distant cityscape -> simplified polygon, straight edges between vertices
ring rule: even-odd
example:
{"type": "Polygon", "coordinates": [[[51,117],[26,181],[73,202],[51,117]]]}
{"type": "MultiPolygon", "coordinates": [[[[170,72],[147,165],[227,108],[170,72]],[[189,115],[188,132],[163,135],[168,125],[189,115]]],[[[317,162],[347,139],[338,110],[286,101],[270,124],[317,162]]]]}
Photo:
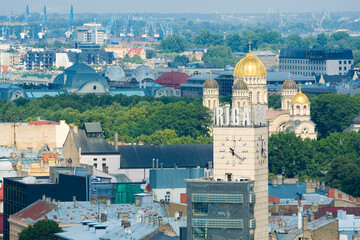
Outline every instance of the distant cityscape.
{"type": "Polygon", "coordinates": [[[290,13],[269,11],[265,14],[78,14],[73,6],[69,6],[69,15],[49,13],[44,5],[42,13],[32,13],[30,4],[21,15],[0,16],[0,235],[5,240],[46,239],[103,240],[107,239],[156,240],[225,240],[270,239],[323,240],[328,239],[351,240],[360,239],[360,189],[359,185],[360,157],[360,20],[358,12],[314,12],[290,13]]]}

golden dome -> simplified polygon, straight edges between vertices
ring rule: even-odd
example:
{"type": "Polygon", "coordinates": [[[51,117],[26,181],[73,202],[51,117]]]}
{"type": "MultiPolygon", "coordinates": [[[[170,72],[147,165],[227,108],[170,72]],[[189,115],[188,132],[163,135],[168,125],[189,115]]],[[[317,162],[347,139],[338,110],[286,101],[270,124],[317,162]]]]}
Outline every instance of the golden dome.
{"type": "Polygon", "coordinates": [[[242,80],[237,80],[233,86],[233,89],[236,90],[247,90],[248,88],[246,83],[242,80]]]}
{"type": "Polygon", "coordinates": [[[216,80],[212,78],[212,74],[210,71],[210,78],[206,80],[203,86],[203,88],[219,88],[219,86],[216,80]]]}
{"type": "Polygon", "coordinates": [[[251,54],[251,51],[249,51],[249,54],[238,62],[234,70],[233,76],[237,76],[265,76],[267,75],[265,66],[262,62],[251,54]]]}
{"type": "Polygon", "coordinates": [[[300,103],[298,104],[310,103],[307,97],[303,92],[302,94],[301,87],[301,83],[299,87],[299,92],[295,95],[294,96],[291,101],[294,104],[300,103]]]}
{"type": "Polygon", "coordinates": [[[282,85],[282,89],[297,89],[297,85],[294,80],[293,81],[290,77],[290,72],[289,75],[289,79],[285,81],[282,85]]]}

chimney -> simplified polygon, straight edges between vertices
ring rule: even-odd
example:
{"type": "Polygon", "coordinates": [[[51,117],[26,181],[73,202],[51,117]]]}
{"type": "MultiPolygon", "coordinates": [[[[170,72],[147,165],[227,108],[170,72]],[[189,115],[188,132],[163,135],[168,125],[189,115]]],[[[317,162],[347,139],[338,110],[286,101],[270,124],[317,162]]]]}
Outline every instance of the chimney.
{"type": "Polygon", "coordinates": [[[73,201],[76,201],[76,196],[73,196],[73,201]]]}
{"type": "Polygon", "coordinates": [[[318,180],[316,180],[315,184],[316,182],[316,189],[319,190],[320,188],[320,181],[318,180]]]}
{"type": "Polygon", "coordinates": [[[275,213],[279,213],[279,204],[277,202],[273,202],[273,212],[275,213]]]}
{"type": "Polygon", "coordinates": [[[56,203],[56,199],[53,198],[52,201],[53,205],[54,204],[56,203]]]}
{"type": "Polygon", "coordinates": [[[282,174],[279,174],[276,176],[277,178],[278,185],[282,185],[283,183],[283,181],[282,174]]]}
{"type": "Polygon", "coordinates": [[[314,193],[315,191],[315,183],[311,181],[310,181],[306,183],[305,184],[305,189],[306,193],[314,193]]]}
{"type": "Polygon", "coordinates": [[[155,158],[153,158],[152,165],[152,169],[154,169],[155,165],[155,158]]]}
{"type": "Polygon", "coordinates": [[[50,202],[49,203],[51,202],[51,197],[46,197],[46,202],[50,202]]]}
{"type": "Polygon", "coordinates": [[[110,207],[111,205],[111,199],[106,199],[106,207],[110,207]]]}
{"type": "Polygon", "coordinates": [[[315,217],[313,212],[311,210],[309,213],[309,222],[311,222],[315,220],[315,217]]]}
{"type": "Polygon", "coordinates": [[[78,203],[76,199],[74,202],[74,208],[77,208],[78,207],[78,203]]]}
{"type": "Polygon", "coordinates": [[[162,227],[163,225],[163,223],[162,216],[159,216],[158,219],[159,223],[159,227],[162,227]]]}
{"type": "Polygon", "coordinates": [[[307,228],[307,217],[305,214],[302,218],[302,224],[303,230],[306,230],[307,228]]]}
{"type": "Polygon", "coordinates": [[[272,178],[272,186],[274,187],[278,187],[278,181],[275,177],[273,180],[272,178]]]}
{"type": "Polygon", "coordinates": [[[102,239],[100,238],[106,234],[106,230],[107,226],[106,226],[99,225],[95,226],[95,229],[96,237],[102,239]]]}
{"type": "Polygon", "coordinates": [[[306,184],[307,182],[308,184],[309,180],[306,176],[305,181],[306,184]]]}
{"type": "Polygon", "coordinates": [[[270,236],[270,240],[277,240],[276,234],[275,230],[274,232],[271,232],[270,236]]]}
{"type": "Polygon", "coordinates": [[[61,201],[59,199],[57,202],[57,208],[60,209],[61,207],[61,201]]]}
{"type": "Polygon", "coordinates": [[[116,131],[114,134],[114,147],[117,151],[118,149],[118,134],[116,131]]]}
{"type": "Polygon", "coordinates": [[[105,213],[101,213],[101,221],[102,223],[107,221],[107,214],[105,213]]]}
{"type": "Polygon", "coordinates": [[[298,206],[298,229],[302,229],[302,220],[303,208],[300,204],[300,206],[298,206]]]}
{"type": "Polygon", "coordinates": [[[135,206],[141,206],[141,199],[139,198],[135,198],[135,206]]]}
{"type": "Polygon", "coordinates": [[[44,201],[45,203],[46,199],[46,195],[42,195],[42,201],[44,201]]]}
{"type": "Polygon", "coordinates": [[[325,181],[322,181],[321,184],[321,190],[324,191],[325,189],[325,181]]]}
{"type": "Polygon", "coordinates": [[[160,160],[156,159],[156,169],[158,169],[158,161],[160,160]]]}
{"type": "Polygon", "coordinates": [[[95,205],[97,201],[96,198],[91,198],[91,202],[90,200],[91,205],[95,205]]]}
{"type": "Polygon", "coordinates": [[[319,206],[318,202],[312,202],[312,211],[314,212],[318,212],[319,210],[319,206]]]}

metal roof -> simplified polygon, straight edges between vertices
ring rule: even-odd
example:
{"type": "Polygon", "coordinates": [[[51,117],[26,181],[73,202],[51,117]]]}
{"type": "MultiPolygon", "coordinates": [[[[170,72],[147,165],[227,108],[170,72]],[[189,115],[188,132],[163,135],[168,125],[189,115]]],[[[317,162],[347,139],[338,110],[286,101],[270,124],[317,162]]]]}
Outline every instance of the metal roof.
{"type": "Polygon", "coordinates": [[[100,137],[87,137],[85,133],[85,130],[80,130],[77,132],[79,133],[74,135],[76,143],[77,143],[78,147],[81,147],[81,153],[84,154],[117,154],[117,152],[113,146],[107,142],[104,138],[100,137]]]}
{"type": "Polygon", "coordinates": [[[103,133],[101,126],[102,125],[98,122],[87,122],[89,123],[84,123],[84,128],[87,133],[103,133]]]}
{"type": "Polygon", "coordinates": [[[122,169],[136,168],[152,168],[153,162],[153,158],[158,159],[158,163],[159,169],[162,164],[164,168],[173,168],[176,163],[180,167],[186,168],[190,167],[190,168],[199,166],[204,168],[208,168],[208,163],[213,161],[213,144],[188,144],[186,145],[127,145],[118,147],[118,151],[120,154],[120,161],[122,169]]]}
{"type": "MultiPolygon", "coordinates": [[[[269,181],[269,194],[267,195],[284,199],[285,198],[298,200],[300,196],[296,193],[302,194],[306,193],[305,188],[305,183],[300,181],[299,185],[295,184],[288,184],[278,185],[277,187],[273,187],[269,181]]],[[[316,194],[324,195],[328,192],[326,187],[324,191],[318,189],[314,189],[316,194]]]]}

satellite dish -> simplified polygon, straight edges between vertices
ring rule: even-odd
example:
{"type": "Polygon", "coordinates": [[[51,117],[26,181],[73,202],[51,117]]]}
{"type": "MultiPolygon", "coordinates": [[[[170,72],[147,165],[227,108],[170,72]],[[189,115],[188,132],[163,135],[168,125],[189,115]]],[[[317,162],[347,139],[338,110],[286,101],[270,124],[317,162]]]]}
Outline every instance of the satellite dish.
{"type": "Polygon", "coordinates": [[[70,164],[72,163],[72,159],[71,158],[66,161],[70,164]]]}
{"type": "Polygon", "coordinates": [[[146,187],[148,185],[146,184],[141,184],[140,186],[143,191],[146,187]]]}

